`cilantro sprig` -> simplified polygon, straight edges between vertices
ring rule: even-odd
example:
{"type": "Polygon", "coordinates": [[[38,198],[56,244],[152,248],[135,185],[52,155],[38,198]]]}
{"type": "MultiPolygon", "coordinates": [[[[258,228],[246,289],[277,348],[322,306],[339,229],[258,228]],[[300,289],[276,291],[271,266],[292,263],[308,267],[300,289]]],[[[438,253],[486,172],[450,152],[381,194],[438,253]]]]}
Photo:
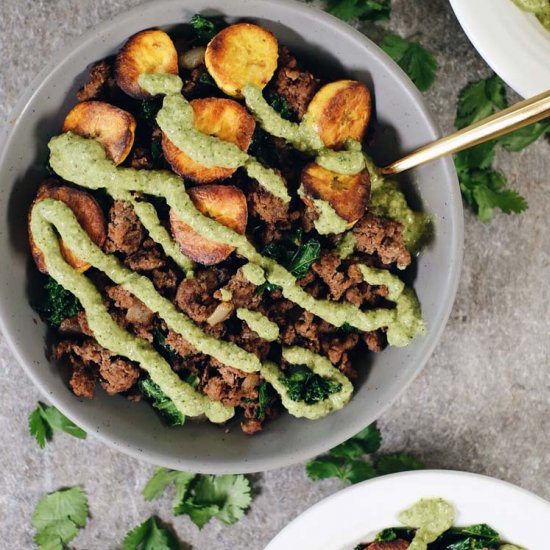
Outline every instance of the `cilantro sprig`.
{"type": "Polygon", "coordinates": [[[391,12],[391,0],[329,0],[327,6],[326,10],[333,15],[345,21],[348,21],[356,19],[372,21],[389,20],[391,12]]]}
{"type": "Polygon", "coordinates": [[[393,34],[387,34],[379,45],[407,74],[421,92],[429,89],[434,81],[438,66],[435,56],[425,48],[417,41],[408,40],[397,35],[393,34]]]}
{"type": "Polygon", "coordinates": [[[30,434],[34,436],[40,448],[45,448],[46,442],[52,439],[54,432],[61,431],[80,439],[85,439],[87,436],[86,432],[77,426],[60,412],[57,408],[38,402],[37,407],[33,410],[29,416],[28,423],[30,434]]]}
{"type": "Polygon", "coordinates": [[[307,463],[306,472],[309,478],[315,481],[335,477],[344,482],[356,483],[379,476],[403,471],[423,469],[424,465],[409,454],[403,453],[378,454],[382,441],[381,434],[375,423],[366,428],[350,439],[330,450],[328,454],[317,458],[307,463]],[[375,455],[368,458],[367,455],[375,455]]]}
{"type": "Polygon", "coordinates": [[[62,550],[66,544],[76,537],[80,530],[86,525],[88,513],[88,502],[87,497],[83,489],[79,486],[51,493],[41,498],[34,510],[32,516],[32,525],[36,531],[34,539],[39,548],[46,550],[62,550]]]}
{"type": "Polygon", "coordinates": [[[161,497],[169,486],[173,485],[175,489],[175,495],[172,502],[172,510],[175,515],[188,515],[193,522],[201,529],[211,518],[216,518],[227,524],[233,524],[243,517],[251,502],[250,485],[248,478],[243,475],[204,475],[177,471],[159,467],[143,489],[143,495],[146,500],[153,500],[161,497]]]}
{"type": "MultiPolygon", "coordinates": [[[[459,178],[460,186],[465,202],[472,208],[482,222],[490,222],[496,208],[507,214],[524,212],[528,207],[527,201],[517,192],[507,188],[507,179],[503,174],[492,167],[498,145],[511,152],[520,151],[535,141],[550,130],[550,121],[543,121],[516,131],[501,138],[474,147],[456,155],[455,164],[459,178]]],[[[506,108],[508,104],[504,82],[497,75],[468,84],[459,96],[455,126],[460,129],[493,114],[498,109],[506,108]]]]}
{"type": "Polygon", "coordinates": [[[134,528],[126,534],[122,544],[122,550],[180,550],[180,544],[174,535],[166,528],[161,525],[156,517],[153,516],[134,528]]]}

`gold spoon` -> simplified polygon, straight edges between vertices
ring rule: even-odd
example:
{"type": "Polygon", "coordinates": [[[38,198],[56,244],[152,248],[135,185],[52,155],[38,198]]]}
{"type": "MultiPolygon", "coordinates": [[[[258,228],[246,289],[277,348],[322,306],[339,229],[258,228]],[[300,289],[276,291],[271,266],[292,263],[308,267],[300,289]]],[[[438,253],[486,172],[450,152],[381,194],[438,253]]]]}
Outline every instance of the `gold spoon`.
{"type": "Polygon", "coordinates": [[[548,117],[550,117],[550,90],[531,98],[520,102],[456,132],[424,146],[386,167],[381,170],[382,174],[387,175],[397,174],[440,158],[447,155],[452,154],[496,138],[548,117]]]}

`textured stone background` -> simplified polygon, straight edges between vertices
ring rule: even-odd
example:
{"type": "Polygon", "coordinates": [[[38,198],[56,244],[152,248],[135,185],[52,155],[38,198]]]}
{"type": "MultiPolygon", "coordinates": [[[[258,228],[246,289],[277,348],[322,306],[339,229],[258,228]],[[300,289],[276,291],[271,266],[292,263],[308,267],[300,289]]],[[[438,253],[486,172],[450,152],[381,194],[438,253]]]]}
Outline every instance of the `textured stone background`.
{"type": "MultiPolygon", "coordinates": [[[[499,154],[497,165],[530,203],[529,211],[518,217],[501,215],[486,226],[466,212],[465,261],[457,301],[441,342],[424,371],[401,400],[380,420],[387,450],[407,449],[432,467],[467,470],[500,477],[550,499],[550,246],[548,217],[550,213],[550,143],[541,141],[520,154],[499,154]]],[[[27,434],[27,416],[41,396],[26,379],[0,337],[0,464],[0,546],[18,550],[32,547],[31,512],[38,499],[46,492],[79,483],[87,488],[92,518],[73,546],[79,549],[116,548],[127,530],[154,513],[173,525],[181,539],[195,549],[261,549],[290,520],[319,500],[339,489],[339,482],[311,483],[306,477],[302,465],[257,476],[256,486],[259,492],[246,519],[229,528],[214,520],[200,532],[187,518],[171,518],[168,498],[148,505],[139,494],[153,467],[112,451],[93,439],[82,442],[60,434],[43,452],[27,434]]],[[[57,48],[92,26],[140,2],[136,0],[0,0],[0,50],[3,56],[0,71],[0,115],[4,121],[18,96],[57,48]]],[[[394,0],[394,13],[389,28],[406,36],[416,33],[436,53],[440,66],[437,81],[425,98],[445,132],[452,130],[457,92],[469,81],[490,75],[490,71],[463,34],[446,0],[394,0]]],[[[376,39],[380,30],[365,26],[364,31],[376,39]]]]}

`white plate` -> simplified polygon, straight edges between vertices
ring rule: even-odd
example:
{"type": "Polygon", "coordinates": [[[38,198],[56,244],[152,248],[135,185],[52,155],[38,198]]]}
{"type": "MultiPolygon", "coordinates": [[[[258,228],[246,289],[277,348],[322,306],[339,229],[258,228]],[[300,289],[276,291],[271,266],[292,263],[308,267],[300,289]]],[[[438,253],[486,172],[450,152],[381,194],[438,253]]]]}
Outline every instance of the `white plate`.
{"type": "Polygon", "coordinates": [[[498,531],[503,540],[519,545],[529,550],[548,550],[550,546],[549,532],[550,520],[550,503],[518,487],[496,479],[469,473],[449,471],[427,470],[385,476],[350,487],[327,498],[306,511],[279,533],[264,550],[352,550],[359,542],[372,540],[376,533],[385,528],[400,525],[397,514],[423,497],[442,497],[455,506],[455,524],[459,526],[486,523],[498,531]]]}
{"type": "Polygon", "coordinates": [[[460,23],[471,41],[480,54],[496,73],[500,75],[507,84],[525,98],[534,96],[550,89],[550,33],[542,26],[534,15],[522,11],[510,0],[449,0],[460,23]]]}

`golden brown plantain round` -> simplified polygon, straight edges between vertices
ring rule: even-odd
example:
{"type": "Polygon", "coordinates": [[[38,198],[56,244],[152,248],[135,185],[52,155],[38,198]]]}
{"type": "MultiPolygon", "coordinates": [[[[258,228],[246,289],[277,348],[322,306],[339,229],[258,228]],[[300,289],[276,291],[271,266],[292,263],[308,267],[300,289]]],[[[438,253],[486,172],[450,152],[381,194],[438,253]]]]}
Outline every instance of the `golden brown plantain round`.
{"type": "Polygon", "coordinates": [[[341,80],[324,85],[315,95],[308,106],[307,113],[308,118],[315,126],[325,146],[336,149],[341,149],[347,139],[353,139],[359,141],[363,140],[371,115],[371,96],[368,88],[360,82],[351,80],[341,80]]]}
{"type": "MultiPolygon", "coordinates": [[[[74,213],[78,222],[87,233],[95,244],[102,247],[106,238],[106,222],[101,208],[93,196],[86,192],[63,185],[59,185],[58,180],[48,179],[42,183],[28,213],[28,229],[31,252],[38,269],[43,273],[48,273],[43,254],[36,244],[33,238],[30,225],[32,208],[37,202],[47,198],[51,198],[65,203],[74,213]]],[[[67,262],[77,271],[84,272],[91,266],[74,255],[61,240],[60,247],[63,255],[67,262]]]]}
{"type": "Polygon", "coordinates": [[[230,96],[242,98],[242,90],[246,84],[251,84],[263,89],[271,79],[277,67],[278,57],[278,42],[274,35],[268,30],[256,25],[248,23],[238,23],[222,30],[211,40],[206,49],[205,60],[206,66],[210,74],[220,89],[230,96]]]}
{"type": "Polygon", "coordinates": [[[304,194],[303,200],[308,207],[315,208],[312,199],[319,199],[329,202],[339,216],[348,222],[350,227],[354,224],[364,215],[370,195],[370,177],[367,169],[355,175],[343,175],[332,172],[313,162],[304,167],[301,178],[304,194]]]}
{"type": "Polygon", "coordinates": [[[152,96],[142,88],[138,83],[139,74],[160,73],[178,74],[178,55],[175,47],[169,35],[163,31],[156,29],[151,29],[139,32],[131,37],[117,54],[115,62],[115,76],[117,84],[125,93],[136,99],[146,99],[152,96]]]}
{"type": "MultiPolygon", "coordinates": [[[[230,228],[243,235],[246,229],[248,214],[246,199],[242,191],[236,187],[225,185],[202,185],[188,190],[189,195],[196,208],[205,215],[230,228]]],[[[202,236],[175,215],[171,209],[170,214],[170,224],[173,237],[178,243],[183,253],[194,261],[204,265],[214,265],[224,260],[233,252],[234,248],[228,245],[212,241],[202,236]]]]}
{"type": "MultiPolygon", "coordinates": [[[[194,125],[197,130],[235,144],[243,151],[247,151],[250,145],[255,128],[255,120],[242,105],[232,100],[216,98],[207,98],[190,101],[194,112],[194,125]]],[[[237,170],[232,168],[212,167],[206,167],[194,161],[186,154],[175,146],[164,133],[162,139],[163,152],[166,159],[177,174],[199,183],[208,183],[229,178],[237,170]]]]}
{"type": "Polygon", "coordinates": [[[129,154],[134,142],[136,122],[131,114],[117,107],[103,101],[86,101],[77,104],[66,116],[63,126],[63,132],[72,132],[86,138],[92,138],[98,140],[104,147],[108,157],[117,165],[123,162],[129,154]]]}

